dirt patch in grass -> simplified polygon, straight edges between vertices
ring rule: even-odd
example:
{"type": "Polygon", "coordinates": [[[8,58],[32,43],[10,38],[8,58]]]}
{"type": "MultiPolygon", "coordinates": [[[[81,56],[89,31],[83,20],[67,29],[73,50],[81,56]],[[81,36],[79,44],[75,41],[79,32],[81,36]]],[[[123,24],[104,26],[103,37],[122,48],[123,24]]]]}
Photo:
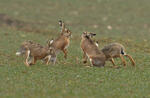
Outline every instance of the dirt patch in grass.
{"type": "Polygon", "coordinates": [[[22,21],[11,17],[5,14],[1,13],[0,14],[0,26],[3,26],[15,28],[15,29],[27,32],[36,32],[37,33],[48,32],[44,30],[40,30],[39,28],[35,27],[35,26],[39,25],[37,26],[41,25],[39,26],[47,25],[43,23],[31,23],[22,21]]]}

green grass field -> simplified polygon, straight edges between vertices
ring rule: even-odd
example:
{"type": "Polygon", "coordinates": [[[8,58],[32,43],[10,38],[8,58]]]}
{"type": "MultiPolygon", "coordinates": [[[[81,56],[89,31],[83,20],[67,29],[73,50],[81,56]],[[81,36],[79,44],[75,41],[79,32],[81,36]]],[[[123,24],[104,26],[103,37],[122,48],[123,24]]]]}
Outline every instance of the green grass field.
{"type": "MultiPolygon", "coordinates": [[[[148,0],[0,0],[0,14],[3,14],[9,17],[9,22],[8,22],[0,17],[0,98],[97,98],[150,98],[150,40],[150,5],[149,7],[150,1],[148,0]],[[15,54],[21,43],[26,40],[33,40],[45,46],[47,39],[55,38],[59,35],[60,29],[58,22],[59,18],[60,19],[64,20],[67,26],[72,32],[71,44],[68,49],[68,58],[66,61],[63,57],[63,53],[58,54],[57,63],[55,66],[49,65],[45,65],[39,60],[34,66],[30,67],[26,67],[23,62],[24,58],[22,57],[17,57],[15,54]],[[136,67],[132,67],[132,66],[127,58],[128,63],[126,68],[123,67],[120,59],[115,59],[115,63],[122,68],[117,69],[111,68],[112,64],[107,61],[104,68],[91,67],[89,68],[82,64],[82,52],[80,48],[80,37],[83,31],[88,31],[96,33],[97,35],[95,39],[99,41],[99,46],[100,50],[103,46],[113,42],[118,42],[122,44],[126,47],[126,52],[131,55],[135,59],[136,63],[136,67]],[[10,24],[17,21],[23,25],[16,24],[10,24]],[[107,29],[110,25],[113,29],[107,29]]],[[[89,61],[87,65],[90,65],[89,61]]]]}

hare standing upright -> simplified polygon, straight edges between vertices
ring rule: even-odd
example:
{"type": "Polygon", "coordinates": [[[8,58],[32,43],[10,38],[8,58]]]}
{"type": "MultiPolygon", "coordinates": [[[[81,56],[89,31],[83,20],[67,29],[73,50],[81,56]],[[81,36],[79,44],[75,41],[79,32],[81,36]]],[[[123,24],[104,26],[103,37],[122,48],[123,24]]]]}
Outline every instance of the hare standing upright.
{"type": "MultiPolygon", "coordinates": [[[[67,58],[67,51],[68,45],[69,47],[71,33],[69,29],[65,28],[65,23],[61,21],[59,21],[59,25],[61,26],[61,33],[59,37],[54,40],[51,40],[50,43],[50,47],[51,47],[55,50],[56,54],[57,55],[61,50],[64,54],[64,58],[67,58]]],[[[56,60],[56,58],[54,58],[54,63],[56,60]]]]}
{"type": "Polygon", "coordinates": [[[95,66],[100,67],[105,65],[105,62],[106,58],[103,52],[99,50],[95,43],[91,38],[91,36],[96,35],[96,34],[85,32],[84,31],[82,35],[81,38],[82,36],[81,43],[81,48],[83,52],[83,63],[86,63],[87,61],[87,59],[89,59],[91,63],[92,66],[95,66]]]}

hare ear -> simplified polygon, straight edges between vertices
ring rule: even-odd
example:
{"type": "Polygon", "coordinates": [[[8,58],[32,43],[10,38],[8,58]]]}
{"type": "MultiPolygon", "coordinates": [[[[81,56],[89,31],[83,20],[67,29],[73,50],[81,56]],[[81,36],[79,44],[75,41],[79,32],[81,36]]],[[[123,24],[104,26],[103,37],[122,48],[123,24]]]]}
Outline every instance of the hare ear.
{"type": "Polygon", "coordinates": [[[59,25],[62,26],[62,20],[59,20],[59,25]]]}
{"type": "Polygon", "coordinates": [[[62,34],[65,30],[65,23],[61,20],[60,19],[59,24],[61,27],[61,32],[62,34]]]}
{"type": "Polygon", "coordinates": [[[96,34],[94,33],[89,33],[93,36],[96,36],[96,34]]]}
{"type": "Polygon", "coordinates": [[[91,37],[96,36],[96,34],[94,33],[89,33],[90,37],[93,38],[91,37]]]}
{"type": "Polygon", "coordinates": [[[47,43],[49,47],[50,47],[53,42],[53,38],[52,40],[47,40],[47,43]]]}
{"type": "Polygon", "coordinates": [[[50,44],[51,44],[55,41],[53,40],[54,39],[50,40],[50,44]]]}
{"type": "Polygon", "coordinates": [[[96,36],[96,34],[94,33],[91,35],[96,36]]]}

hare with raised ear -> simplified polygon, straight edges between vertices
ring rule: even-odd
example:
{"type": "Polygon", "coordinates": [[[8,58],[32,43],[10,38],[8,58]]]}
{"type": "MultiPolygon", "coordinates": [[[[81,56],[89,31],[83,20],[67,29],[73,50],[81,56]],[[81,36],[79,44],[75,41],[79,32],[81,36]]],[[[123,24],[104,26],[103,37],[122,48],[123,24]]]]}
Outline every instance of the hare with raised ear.
{"type": "Polygon", "coordinates": [[[56,55],[61,51],[64,53],[64,58],[67,58],[67,49],[69,45],[70,41],[71,33],[69,29],[65,28],[65,23],[60,20],[59,23],[59,24],[61,27],[61,33],[59,37],[54,40],[51,40],[50,44],[51,42],[50,46],[53,47],[54,51],[55,49],[56,55]]]}
{"type": "MultiPolygon", "coordinates": [[[[92,38],[97,35],[94,33],[89,32],[88,36],[91,38],[92,38]]],[[[99,45],[98,46],[98,41],[97,41],[94,39],[92,39],[96,46],[98,47],[99,45]]]]}
{"type": "Polygon", "coordinates": [[[128,57],[130,60],[133,66],[135,66],[135,62],[131,56],[125,53],[125,49],[124,46],[118,43],[111,43],[111,44],[104,46],[104,47],[101,51],[105,54],[106,58],[106,60],[110,60],[114,66],[116,66],[114,62],[114,61],[113,57],[114,58],[120,57],[124,65],[125,66],[126,66],[126,62],[124,58],[122,57],[124,56],[128,57]]]}
{"type": "Polygon", "coordinates": [[[51,56],[55,55],[55,53],[54,49],[51,48],[47,46],[43,46],[34,42],[30,41],[26,41],[24,42],[23,42],[18,52],[16,52],[16,55],[19,55],[17,56],[21,55],[25,55],[25,64],[28,66],[35,64],[37,60],[44,60],[46,64],[49,64],[49,62],[51,58],[51,56]]]}
{"type": "Polygon", "coordinates": [[[92,67],[93,66],[101,67],[105,65],[105,62],[106,58],[103,52],[99,50],[95,43],[91,38],[91,36],[95,35],[96,34],[85,32],[84,31],[81,37],[81,48],[83,52],[83,63],[86,63],[87,61],[87,59],[89,59],[92,67]]]}

